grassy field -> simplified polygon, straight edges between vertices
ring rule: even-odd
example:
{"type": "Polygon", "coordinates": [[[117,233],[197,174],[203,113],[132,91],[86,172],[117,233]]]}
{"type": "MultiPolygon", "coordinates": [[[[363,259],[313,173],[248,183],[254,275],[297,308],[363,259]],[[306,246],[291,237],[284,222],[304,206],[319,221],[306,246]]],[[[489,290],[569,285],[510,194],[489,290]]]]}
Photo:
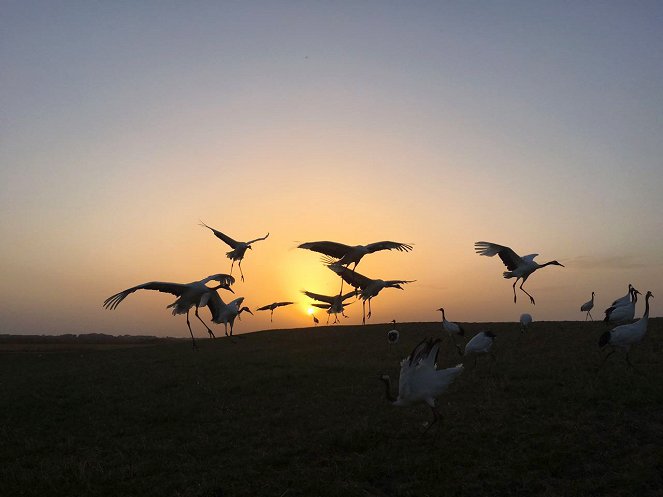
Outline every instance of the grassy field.
{"type": "MultiPolygon", "coordinates": [[[[401,343],[390,348],[386,341],[387,324],[358,327],[324,327],[255,333],[236,339],[201,340],[199,350],[193,352],[188,341],[124,348],[59,348],[0,351],[0,496],[290,496],[586,496],[663,495],[663,319],[653,319],[644,342],[635,348],[630,356],[638,371],[629,370],[622,355],[613,355],[602,370],[596,371],[601,359],[597,344],[604,323],[536,322],[528,334],[521,334],[516,323],[465,324],[468,334],[488,328],[496,332],[495,363],[480,360],[476,368],[467,360],[465,371],[440,400],[445,422],[422,436],[423,424],[433,418],[428,407],[395,408],[387,403],[379,373],[398,375],[398,363],[423,336],[441,336],[440,323],[399,324],[401,343]]],[[[447,343],[440,355],[440,367],[452,366],[460,360],[447,343]]]]}

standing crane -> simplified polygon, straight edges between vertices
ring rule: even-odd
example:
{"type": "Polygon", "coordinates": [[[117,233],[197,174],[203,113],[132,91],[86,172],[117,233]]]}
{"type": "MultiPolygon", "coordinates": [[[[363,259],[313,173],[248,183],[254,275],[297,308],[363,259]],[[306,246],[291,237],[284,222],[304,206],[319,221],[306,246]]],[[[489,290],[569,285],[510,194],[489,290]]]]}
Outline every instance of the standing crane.
{"type": "Polygon", "coordinates": [[[518,281],[522,279],[521,283],[519,287],[530,299],[531,303],[535,306],[535,300],[523,287],[524,283],[532,273],[541,268],[551,265],[564,266],[556,260],[550,261],[543,264],[539,264],[533,259],[540,254],[531,254],[520,257],[511,248],[490,242],[480,241],[475,243],[475,250],[478,254],[491,257],[497,254],[508,269],[503,275],[505,279],[516,278],[513,284],[514,300],[516,304],[516,291],[515,287],[518,281]]]}
{"type": "Polygon", "coordinates": [[[215,338],[214,333],[199,316],[198,309],[207,305],[214,296],[218,297],[217,290],[222,288],[234,293],[230,287],[236,280],[230,275],[221,273],[209,276],[201,280],[185,284],[154,281],[135,286],[117,293],[106,299],[103,304],[104,308],[113,310],[129,295],[138,290],[154,290],[165,293],[169,293],[178,297],[175,301],[166,308],[173,308],[172,314],[186,314],[186,322],[191,335],[193,347],[196,346],[189,319],[190,308],[195,307],[195,315],[206,328],[210,337],[215,338]],[[209,287],[205,284],[211,281],[218,281],[218,285],[214,287],[209,287]]]}
{"type": "Polygon", "coordinates": [[[586,312],[586,317],[585,322],[589,316],[593,322],[593,316],[592,318],[590,310],[591,311],[594,305],[594,302],[595,292],[592,292],[592,294],[591,299],[583,304],[580,308],[581,312],[586,312]]]}
{"type": "Polygon", "coordinates": [[[637,295],[641,294],[638,290],[632,287],[631,290],[631,299],[628,303],[616,306],[612,306],[605,310],[605,315],[604,322],[609,323],[616,323],[616,324],[629,322],[633,320],[635,315],[635,309],[637,301],[637,295]]]}
{"type": "Polygon", "coordinates": [[[653,297],[652,291],[648,291],[645,296],[645,310],[641,319],[633,323],[618,326],[613,329],[602,334],[599,340],[599,347],[602,348],[608,345],[612,347],[612,351],[606,355],[602,363],[602,366],[609,356],[613,354],[616,349],[622,349],[626,354],[626,361],[632,368],[633,366],[629,358],[629,353],[631,346],[642,341],[647,331],[649,312],[649,299],[653,297]]]}
{"type": "Polygon", "coordinates": [[[235,260],[236,262],[237,260],[242,282],[244,278],[241,267],[241,263],[245,255],[247,249],[252,249],[251,245],[255,242],[265,240],[269,235],[269,233],[263,237],[254,239],[246,242],[238,242],[227,235],[201,222],[201,226],[205,227],[211,230],[214,235],[230,246],[233,249],[225,254],[232,261],[231,266],[231,275],[235,260]]]}

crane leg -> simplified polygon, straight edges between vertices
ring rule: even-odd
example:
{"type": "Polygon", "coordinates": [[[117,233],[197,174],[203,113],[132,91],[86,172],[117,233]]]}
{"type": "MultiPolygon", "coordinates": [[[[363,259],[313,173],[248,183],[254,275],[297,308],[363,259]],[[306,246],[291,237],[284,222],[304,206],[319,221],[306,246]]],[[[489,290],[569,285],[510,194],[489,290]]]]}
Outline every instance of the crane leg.
{"type": "Polygon", "coordinates": [[[273,322],[273,310],[271,310],[270,317],[270,322],[273,322]]]}
{"type": "Polygon", "coordinates": [[[518,277],[514,282],[512,288],[513,288],[514,298],[514,305],[517,301],[516,292],[516,288],[515,288],[518,281],[518,277]]]}
{"type": "Polygon", "coordinates": [[[366,301],[364,300],[362,304],[363,308],[363,311],[362,324],[365,324],[366,317],[365,310],[366,301]]]}
{"type": "Polygon", "coordinates": [[[593,316],[592,318],[591,313],[592,312],[588,311],[588,314],[592,321],[593,321],[593,316]]]}
{"type": "Polygon", "coordinates": [[[523,284],[525,283],[526,279],[523,279],[519,287],[526,295],[528,295],[532,304],[535,305],[535,301],[533,297],[523,288],[523,284]]]}
{"type": "Polygon", "coordinates": [[[241,277],[241,281],[244,282],[244,278],[243,273],[241,267],[242,259],[240,259],[238,263],[238,265],[240,272],[241,277]]]}
{"type": "Polygon", "coordinates": [[[599,367],[599,370],[604,366],[607,360],[611,355],[615,353],[615,349],[613,348],[604,358],[599,367]]]}
{"type": "Polygon", "coordinates": [[[194,336],[190,325],[189,314],[189,310],[187,310],[186,316],[186,320],[188,328],[190,332],[192,340],[192,346],[195,351],[196,348],[196,344],[194,336]]]}
{"type": "Polygon", "coordinates": [[[433,415],[433,419],[432,421],[424,431],[423,433],[422,431],[422,436],[426,434],[434,424],[435,424],[441,419],[441,415],[440,414],[435,407],[431,407],[431,408],[433,415]]]}
{"type": "Polygon", "coordinates": [[[216,338],[213,332],[212,331],[200,317],[198,311],[198,307],[196,307],[195,311],[195,315],[201,322],[205,327],[207,329],[208,333],[212,338],[216,338]]]}
{"type": "Polygon", "coordinates": [[[369,311],[366,317],[370,319],[372,313],[371,306],[371,300],[369,297],[368,301],[369,311]]]}

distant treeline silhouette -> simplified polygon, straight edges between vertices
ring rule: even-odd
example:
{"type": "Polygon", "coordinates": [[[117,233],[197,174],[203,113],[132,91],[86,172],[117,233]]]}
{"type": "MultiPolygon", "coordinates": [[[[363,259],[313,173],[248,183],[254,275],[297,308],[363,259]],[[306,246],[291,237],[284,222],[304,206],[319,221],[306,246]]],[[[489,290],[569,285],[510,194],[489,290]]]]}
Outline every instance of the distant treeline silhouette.
{"type": "Polygon", "coordinates": [[[143,344],[179,340],[179,338],[150,336],[146,335],[125,335],[117,336],[100,333],[91,333],[87,334],[38,335],[0,334],[0,343],[20,343],[24,344],[28,343],[33,344],[37,343],[70,344],[82,343],[89,344],[143,344]]]}

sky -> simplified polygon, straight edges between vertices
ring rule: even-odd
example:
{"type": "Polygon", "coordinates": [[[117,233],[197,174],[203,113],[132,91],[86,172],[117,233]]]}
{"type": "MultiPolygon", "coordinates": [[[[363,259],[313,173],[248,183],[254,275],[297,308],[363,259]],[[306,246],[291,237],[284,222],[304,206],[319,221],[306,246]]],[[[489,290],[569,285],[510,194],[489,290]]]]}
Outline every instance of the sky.
{"type": "MultiPolygon", "coordinates": [[[[453,322],[517,321],[521,312],[530,312],[536,320],[584,320],[579,308],[596,291],[594,318],[631,284],[654,294],[650,316],[662,316],[656,297],[663,294],[663,7],[662,2],[396,1],[89,2],[4,0],[0,40],[0,333],[36,334],[93,333],[189,336],[184,317],[169,314],[173,296],[146,290],[132,294],[113,312],[102,308],[105,297],[147,281],[189,282],[231,270],[226,246],[198,223],[204,222],[240,241],[271,235],[253,246],[241,265],[246,279],[233,287],[251,309],[277,301],[296,301],[295,305],[270,312],[257,312],[236,323],[235,333],[311,325],[310,302],[300,291],[334,294],[340,280],[321,264],[319,254],[295,248],[304,241],[330,240],[353,245],[388,240],[414,244],[413,252],[380,252],[364,257],[357,270],[372,278],[416,280],[400,290],[386,289],[373,300],[371,323],[439,320],[442,305],[453,322]],[[521,293],[516,305],[500,259],[475,255],[474,242],[483,240],[509,246],[521,255],[539,252],[538,263],[556,259],[566,267],[548,266],[531,276],[524,287],[538,300],[535,306],[521,293]]],[[[361,303],[353,303],[343,324],[361,324],[361,303]]],[[[192,320],[195,335],[206,336],[201,324],[192,320]]]]}

